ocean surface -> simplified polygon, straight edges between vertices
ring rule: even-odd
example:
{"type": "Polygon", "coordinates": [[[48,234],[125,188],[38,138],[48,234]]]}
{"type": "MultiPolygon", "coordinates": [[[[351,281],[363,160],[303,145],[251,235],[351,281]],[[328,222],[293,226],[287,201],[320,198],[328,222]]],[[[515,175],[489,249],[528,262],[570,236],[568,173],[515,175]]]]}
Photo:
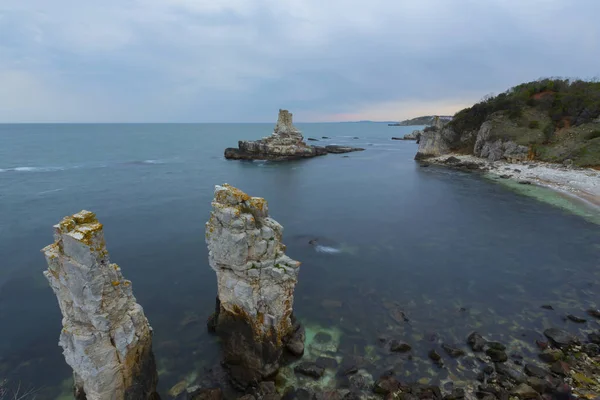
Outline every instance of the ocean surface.
{"type": "Polygon", "coordinates": [[[200,382],[219,361],[218,342],[206,332],[205,321],[214,308],[216,289],[215,273],[208,266],[204,232],[215,184],[228,183],[268,200],[271,215],[285,227],[284,240],[290,257],[303,262],[295,297],[295,313],[313,333],[322,330],[335,333],[338,358],[359,357],[369,360],[367,371],[374,375],[393,368],[408,379],[440,383],[473,379],[472,356],[456,360],[444,356],[445,368],[433,367],[426,354],[446,343],[466,349],[465,338],[473,330],[509,345],[509,352],[533,358],[535,341],[546,327],[554,326],[580,333],[599,329],[595,319],[581,325],[565,320],[567,314],[585,316],[585,309],[600,306],[600,227],[587,219],[502,186],[474,173],[457,172],[437,167],[422,168],[414,160],[415,142],[389,140],[417,128],[371,123],[340,123],[336,124],[297,124],[306,137],[331,137],[314,144],[350,144],[367,148],[362,152],[284,163],[227,161],[223,157],[223,148],[236,146],[239,139],[255,139],[271,134],[274,124],[190,124],[0,125],[0,379],[38,388],[38,399],[68,398],[71,373],[57,344],[62,322],[58,304],[42,273],[46,266],[40,249],[52,242],[52,226],[64,216],[86,209],[95,212],[105,228],[105,237],[112,261],[120,265],[155,331],[154,346],[163,394],[179,381],[200,382]],[[380,342],[381,337],[402,340],[412,345],[411,356],[390,353],[380,342]],[[545,303],[554,306],[554,312],[539,308],[545,303]],[[319,247],[307,243],[317,238],[319,247]]]}

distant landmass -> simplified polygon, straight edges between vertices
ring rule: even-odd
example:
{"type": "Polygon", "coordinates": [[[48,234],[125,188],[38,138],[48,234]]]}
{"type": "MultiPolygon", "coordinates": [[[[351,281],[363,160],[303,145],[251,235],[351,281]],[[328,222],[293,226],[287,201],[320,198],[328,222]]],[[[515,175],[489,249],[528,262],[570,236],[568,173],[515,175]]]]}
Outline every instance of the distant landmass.
{"type": "MultiPolygon", "coordinates": [[[[433,125],[436,116],[432,115],[427,116],[422,116],[406,120],[399,122],[387,124],[390,126],[414,126],[429,125],[433,125]]],[[[451,120],[453,116],[439,116],[440,120],[446,122],[451,120]]]]}

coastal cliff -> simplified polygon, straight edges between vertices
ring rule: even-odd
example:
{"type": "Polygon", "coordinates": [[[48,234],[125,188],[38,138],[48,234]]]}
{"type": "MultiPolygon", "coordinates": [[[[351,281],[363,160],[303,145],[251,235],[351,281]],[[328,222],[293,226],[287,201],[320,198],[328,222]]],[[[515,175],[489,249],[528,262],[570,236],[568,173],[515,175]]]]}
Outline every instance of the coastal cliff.
{"type": "Polygon", "coordinates": [[[487,98],[471,107],[458,112],[451,121],[445,124],[426,128],[422,134],[416,159],[421,159],[453,153],[477,156],[492,161],[505,160],[509,162],[532,161],[541,161],[557,163],[565,162],[582,167],[600,167],[600,83],[594,82],[555,80],[546,79],[520,85],[494,97],[487,98]]]}
{"type": "Polygon", "coordinates": [[[361,151],[365,149],[345,146],[338,146],[332,145],[324,147],[307,145],[304,141],[303,134],[292,124],[292,114],[287,110],[280,109],[277,122],[272,135],[256,141],[238,141],[238,148],[227,148],[224,153],[225,158],[237,160],[264,160],[281,161],[315,157],[332,153],[345,153],[355,151],[361,151]]]}
{"type": "Polygon", "coordinates": [[[284,252],[286,248],[282,243],[283,227],[269,216],[267,202],[262,198],[249,196],[237,188],[225,184],[216,186],[210,219],[206,224],[206,241],[209,252],[209,264],[216,273],[218,294],[215,314],[209,319],[209,328],[221,336],[224,363],[228,368],[231,380],[238,388],[245,388],[275,374],[279,368],[279,362],[285,345],[296,356],[302,355],[304,348],[304,334],[299,325],[295,323],[292,314],[295,286],[297,282],[300,263],[286,256],[284,252]]]}
{"type": "Polygon", "coordinates": [[[64,219],[54,227],[55,243],[42,249],[48,264],[48,269],[44,274],[57,297],[63,318],[63,325],[59,343],[63,350],[66,362],[73,368],[75,398],[79,400],[142,400],[159,398],[155,391],[158,378],[152,347],[152,330],[142,308],[133,296],[131,282],[124,278],[118,265],[111,263],[105,245],[102,226],[91,211],[82,211],[64,219]]]}

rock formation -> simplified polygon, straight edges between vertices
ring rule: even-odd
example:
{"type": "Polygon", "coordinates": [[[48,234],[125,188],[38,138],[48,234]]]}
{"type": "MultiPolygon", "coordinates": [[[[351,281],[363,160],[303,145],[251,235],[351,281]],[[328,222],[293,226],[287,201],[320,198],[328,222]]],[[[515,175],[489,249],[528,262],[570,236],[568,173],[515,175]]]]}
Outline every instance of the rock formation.
{"type": "MultiPolygon", "coordinates": [[[[267,160],[280,161],[314,157],[326,154],[330,152],[335,152],[322,147],[307,145],[300,131],[292,124],[292,115],[289,111],[280,109],[278,119],[273,134],[256,141],[238,141],[238,148],[227,148],[224,153],[225,158],[229,159],[244,160],[267,160]]],[[[341,152],[340,147],[335,147],[336,153],[364,150],[350,147],[343,147],[345,150],[341,152]]]]}
{"type": "Polygon", "coordinates": [[[262,198],[252,197],[229,185],[216,186],[210,219],[206,224],[206,241],[209,251],[209,264],[217,274],[218,294],[216,311],[209,320],[209,327],[222,337],[224,361],[228,367],[232,382],[242,389],[277,372],[283,348],[287,344],[297,356],[303,353],[303,330],[294,321],[292,314],[293,296],[299,270],[300,263],[291,259],[284,254],[285,246],[281,243],[283,227],[269,216],[267,202],[262,198]]]}
{"type": "Polygon", "coordinates": [[[118,265],[111,264],[105,245],[102,226],[91,211],[82,211],[64,219],[54,227],[55,243],[42,249],[48,264],[48,270],[43,272],[58,299],[63,318],[63,326],[59,343],[62,347],[66,361],[74,371],[75,398],[88,400],[159,399],[155,391],[158,379],[152,347],[152,330],[141,307],[133,296],[131,282],[124,278],[118,265]]]}
{"type": "Polygon", "coordinates": [[[392,137],[392,140],[416,140],[417,142],[418,143],[421,136],[423,132],[422,130],[414,130],[410,133],[406,134],[402,137],[392,137]]]}

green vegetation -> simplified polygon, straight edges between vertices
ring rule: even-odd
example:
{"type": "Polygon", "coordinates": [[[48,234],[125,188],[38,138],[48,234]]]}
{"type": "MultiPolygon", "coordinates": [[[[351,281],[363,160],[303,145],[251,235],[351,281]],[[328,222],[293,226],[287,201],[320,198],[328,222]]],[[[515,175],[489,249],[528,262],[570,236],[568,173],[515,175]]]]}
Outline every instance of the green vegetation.
{"type": "MultiPolygon", "coordinates": [[[[397,124],[399,126],[412,126],[429,125],[433,124],[434,120],[435,120],[435,116],[421,116],[419,117],[418,117],[402,121],[397,124]]],[[[451,119],[453,117],[449,116],[438,116],[444,121],[446,121],[451,119]]]]}
{"type": "Polygon", "coordinates": [[[492,114],[500,111],[505,113],[512,119],[520,118],[527,107],[543,111],[551,118],[557,128],[562,120],[562,125],[576,126],[593,121],[600,116],[600,82],[595,82],[579,80],[557,79],[542,79],[537,81],[522,84],[514,87],[496,96],[488,96],[478,103],[471,107],[458,112],[449,124],[455,129],[459,131],[475,130],[492,114]]]}
{"type": "Polygon", "coordinates": [[[511,140],[521,145],[529,146],[533,157],[542,161],[559,162],[570,159],[578,166],[600,166],[600,82],[562,79],[542,79],[518,85],[496,96],[488,96],[473,106],[459,111],[448,125],[464,139],[462,143],[467,148],[473,145],[478,130],[485,121],[489,121],[493,124],[495,137],[505,140],[511,140]]]}

